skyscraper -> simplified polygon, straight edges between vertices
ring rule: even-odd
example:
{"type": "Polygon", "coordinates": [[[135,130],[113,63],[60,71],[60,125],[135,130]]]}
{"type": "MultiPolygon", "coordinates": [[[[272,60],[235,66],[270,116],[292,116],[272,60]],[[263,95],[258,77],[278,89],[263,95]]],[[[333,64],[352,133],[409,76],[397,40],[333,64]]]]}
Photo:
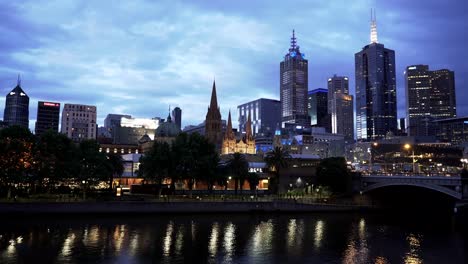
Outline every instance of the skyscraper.
{"type": "Polygon", "coordinates": [[[275,100],[262,98],[237,106],[238,112],[239,132],[246,132],[246,125],[249,115],[251,116],[253,136],[258,136],[273,137],[277,125],[281,123],[281,101],[275,100]]]}
{"type": "Polygon", "coordinates": [[[390,132],[395,133],[397,129],[396,79],[395,74],[395,51],[385,48],[383,44],[378,43],[376,22],[375,15],[371,17],[371,33],[370,35],[371,43],[367,45],[359,52],[355,54],[356,99],[356,112],[357,138],[361,140],[371,140],[383,138],[390,132]]]}
{"type": "Polygon", "coordinates": [[[405,85],[408,128],[408,132],[410,136],[429,136],[434,135],[435,131],[433,119],[452,118],[456,116],[456,108],[455,93],[454,76],[454,72],[444,69],[442,70],[430,71],[428,65],[413,65],[407,67],[405,73],[405,85]]]}
{"type": "Polygon", "coordinates": [[[67,135],[71,139],[76,142],[79,142],[88,139],[96,139],[96,106],[73,104],[65,104],[62,113],[61,132],[67,135]]]}
{"type": "Polygon", "coordinates": [[[300,48],[297,44],[294,29],[291,41],[291,46],[288,53],[285,55],[284,60],[280,64],[280,92],[282,127],[298,126],[309,127],[310,125],[310,118],[308,114],[307,102],[308,84],[308,62],[305,58],[304,54],[300,52],[300,48]]]}
{"type": "Polygon", "coordinates": [[[353,97],[349,93],[349,82],[348,77],[334,75],[334,76],[328,79],[328,114],[330,115],[331,123],[331,132],[337,134],[341,134],[345,136],[345,140],[351,141],[354,140],[354,122],[353,101],[353,97]]]}
{"type": "Polygon", "coordinates": [[[58,133],[59,123],[60,107],[60,103],[52,102],[47,102],[39,101],[38,104],[37,114],[37,118],[35,126],[35,132],[36,136],[39,136],[48,130],[51,130],[58,133]]]}
{"type": "Polygon", "coordinates": [[[21,80],[19,74],[18,79],[16,87],[7,94],[6,97],[4,113],[4,121],[10,126],[17,125],[25,128],[29,128],[29,98],[27,94],[23,90],[21,87],[21,80]]]}
{"type": "Polygon", "coordinates": [[[215,80],[213,83],[211,98],[209,107],[206,115],[205,124],[205,136],[211,143],[215,144],[218,150],[221,148],[222,138],[222,123],[221,118],[220,109],[217,102],[217,98],[215,80]]]}
{"type": "Polygon", "coordinates": [[[432,90],[431,95],[431,112],[434,118],[450,118],[456,116],[456,100],[454,72],[447,69],[442,69],[433,71],[432,70],[431,83],[432,90]]]}
{"type": "Polygon", "coordinates": [[[324,127],[327,132],[330,132],[330,119],[328,113],[328,89],[318,88],[308,92],[308,112],[311,121],[310,124],[312,126],[324,127]]]}
{"type": "Polygon", "coordinates": [[[182,111],[179,107],[175,107],[172,111],[172,119],[179,128],[180,130],[181,128],[181,123],[182,111]]]}

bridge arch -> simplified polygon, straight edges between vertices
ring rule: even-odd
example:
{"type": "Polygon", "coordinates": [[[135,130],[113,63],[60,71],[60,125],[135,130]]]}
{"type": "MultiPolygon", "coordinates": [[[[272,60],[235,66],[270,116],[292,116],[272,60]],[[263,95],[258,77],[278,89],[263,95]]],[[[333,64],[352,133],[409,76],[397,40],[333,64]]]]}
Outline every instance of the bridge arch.
{"type": "Polygon", "coordinates": [[[379,183],[374,183],[370,184],[364,188],[363,189],[363,193],[364,193],[377,189],[386,187],[397,186],[410,186],[428,189],[445,194],[451,197],[459,200],[463,197],[461,193],[447,187],[433,184],[420,183],[404,182],[377,182],[379,183]]]}

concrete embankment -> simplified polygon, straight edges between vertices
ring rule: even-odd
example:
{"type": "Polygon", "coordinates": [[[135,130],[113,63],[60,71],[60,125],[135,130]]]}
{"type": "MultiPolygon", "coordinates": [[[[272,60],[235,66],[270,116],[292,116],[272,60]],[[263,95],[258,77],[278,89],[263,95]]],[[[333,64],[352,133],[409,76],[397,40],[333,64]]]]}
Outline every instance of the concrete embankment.
{"type": "Polygon", "coordinates": [[[130,214],[146,213],[151,214],[174,213],[238,213],[261,212],[334,212],[357,211],[364,208],[358,206],[346,205],[320,204],[315,204],[297,203],[293,201],[253,202],[231,202],[227,201],[213,202],[129,202],[120,201],[116,202],[79,202],[71,203],[49,202],[25,203],[0,203],[0,215],[21,214],[119,214],[123,213],[130,214]]]}

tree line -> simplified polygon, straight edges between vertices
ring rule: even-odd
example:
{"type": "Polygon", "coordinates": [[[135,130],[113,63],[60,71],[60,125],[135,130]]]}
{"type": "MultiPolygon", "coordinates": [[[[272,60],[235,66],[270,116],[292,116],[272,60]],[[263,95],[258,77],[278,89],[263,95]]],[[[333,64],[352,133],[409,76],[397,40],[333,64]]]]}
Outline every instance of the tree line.
{"type": "MultiPolygon", "coordinates": [[[[121,155],[112,153],[108,154],[99,151],[100,145],[94,140],[85,140],[77,144],[63,134],[51,131],[46,132],[39,136],[33,135],[28,129],[17,126],[13,126],[0,130],[0,196],[8,195],[12,187],[18,185],[27,186],[32,193],[49,192],[61,185],[73,185],[85,190],[103,183],[112,190],[114,178],[122,175],[124,170],[123,161],[121,155]]],[[[221,160],[214,144],[210,143],[206,138],[196,133],[191,134],[181,133],[170,143],[155,141],[149,151],[140,158],[140,165],[137,176],[144,178],[148,182],[157,183],[160,187],[166,179],[170,181],[170,186],[174,191],[176,182],[183,182],[190,191],[197,182],[203,182],[208,190],[212,191],[215,184],[226,189],[230,180],[234,181],[235,192],[242,191],[245,182],[248,182],[250,189],[255,190],[259,183],[259,174],[249,171],[249,164],[245,155],[238,153],[231,154],[227,159],[221,160]]],[[[350,184],[350,173],[343,158],[333,158],[321,160],[314,183],[329,186],[336,192],[345,192],[350,184]]],[[[270,193],[277,193],[280,175],[283,170],[290,167],[292,157],[284,148],[276,147],[264,155],[264,159],[269,177],[269,187],[270,193]]]]}
{"type": "Polygon", "coordinates": [[[48,131],[38,137],[34,135],[27,129],[16,125],[0,130],[0,194],[9,196],[12,188],[16,186],[26,186],[31,193],[50,192],[54,190],[58,184],[66,182],[78,186],[84,189],[105,181],[111,189],[114,176],[123,174],[124,167],[121,156],[116,154],[106,154],[99,151],[100,145],[94,140],[86,140],[76,144],[70,139],[66,135],[52,131],[48,131]]]}

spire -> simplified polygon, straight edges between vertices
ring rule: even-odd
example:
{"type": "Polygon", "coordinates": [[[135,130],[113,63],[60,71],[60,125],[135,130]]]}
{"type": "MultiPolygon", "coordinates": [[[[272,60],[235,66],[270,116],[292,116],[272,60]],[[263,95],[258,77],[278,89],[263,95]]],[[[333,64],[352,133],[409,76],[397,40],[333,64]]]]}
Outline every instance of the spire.
{"type": "Polygon", "coordinates": [[[18,74],[17,85],[17,86],[21,87],[21,81],[20,74],[18,74]]]}
{"type": "Polygon", "coordinates": [[[231,113],[229,109],[228,119],[227,128],[226,127],[225,137],[226,141],[228,139],[232,140],[235,139],[235,136],[232,130],[232,128],[231,113]]]}
{"type": "Polygon", "coordinates": [[[371,43],[378,43],[377,32],[377,28],[376,17],[375,10],[371,9],[371,24],[370,35],[370,39],[371,43]]]}
{"type": "Polygon", "coordinates": [[[172,122],[171,113],[170,108],[170,104],[168,110],[169,112],[168,113],[167,122],[170,122],[168,123],[172,122]]]}
{"type": "Polygon", "coordinates": [[[293,29],[292,33],[291,42],[291,46],[289,50],[289,51],[293,51],[297,49],[295,48],[298,48],[297,44],[297,40],[295,36],[295,30],[293,29]]]}
{"type": "Polygon", "coordinates": [[[210,108],[214,110],[218,108],[217,100],[216,89],[215,81],[214,79],[213,83],[211,99],[210,104],[210,108]]]}

